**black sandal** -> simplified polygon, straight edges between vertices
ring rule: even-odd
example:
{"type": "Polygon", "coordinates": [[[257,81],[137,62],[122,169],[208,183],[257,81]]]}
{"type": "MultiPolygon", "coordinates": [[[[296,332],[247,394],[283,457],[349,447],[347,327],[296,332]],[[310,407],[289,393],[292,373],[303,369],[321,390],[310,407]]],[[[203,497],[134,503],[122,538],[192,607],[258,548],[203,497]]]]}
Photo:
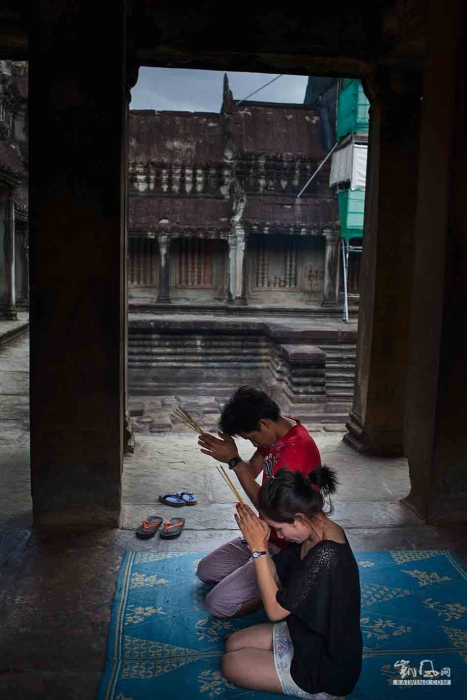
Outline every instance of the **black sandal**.
{"type": "Polygon", "coordinates": [[[178,537],[181,533],[185,524],[185,518],[173,518],[169,521],[164,521],[163,526],[160,531],[160,537],[164,539],[169,539],[178,537]]]}
{"type": "Polygon", "coordinates": [[[153,537],[163,521],[163,518],[158,516],[150,516],[150,517],[142,521],[142,525],[137,528],[135,532],[137,537],[143,539],[147,539],[153,537]]]}

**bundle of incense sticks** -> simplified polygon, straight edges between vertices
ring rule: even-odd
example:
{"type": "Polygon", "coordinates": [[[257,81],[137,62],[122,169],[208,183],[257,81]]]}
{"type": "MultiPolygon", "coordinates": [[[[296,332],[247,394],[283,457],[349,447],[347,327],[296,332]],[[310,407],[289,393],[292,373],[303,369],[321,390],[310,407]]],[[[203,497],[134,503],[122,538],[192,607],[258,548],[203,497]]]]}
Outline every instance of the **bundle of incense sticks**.
{"type": "MultiPolygon", "coordinates": [[[[196,433],[201,434],[204,432],[185,409],[180,408],[176,408],[173,413],[173,417],[174,417],[196,433]]],[[[216,465],[219,472],[229,486],[239,503],[244,504],[244,502],[240,494],[222,466],[216,465]]]]}
{"type": "Polygon", "coordinates": [[[188,412],[181,408],[176,408],[172,415],[186,426],[195,432],[199,434],[203,434],[203,431],[190,415],[188,412]]]}
{"type": "Polygon", "coordinates": [[[244,503],[240,494],[233,483],[230,479],[228,475],[225,471],[221,464],[221,466],[216,465],[219,472],[229,486],[233,494],[234,494],[237,499],[237,501],[243,505],[244,503]]]}

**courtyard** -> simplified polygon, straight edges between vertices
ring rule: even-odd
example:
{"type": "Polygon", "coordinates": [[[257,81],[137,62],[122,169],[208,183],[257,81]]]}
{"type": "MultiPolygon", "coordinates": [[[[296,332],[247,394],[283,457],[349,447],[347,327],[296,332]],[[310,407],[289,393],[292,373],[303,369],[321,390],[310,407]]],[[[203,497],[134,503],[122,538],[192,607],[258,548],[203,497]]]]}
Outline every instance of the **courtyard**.
{"type": "MultiPolygon", "coordinates": [[[[94,697],[103,671],[111,610],[119,567],[124,551],[179,552],[208,551],[238,534],[233,517],[234,499],[209,457],[198,452],[196,434],[187,431],[137,434],[134,453],[126,456],[124,462],[121,523],[119,529],[33,530],[30,491],[28,414],[28,335],[23,335],[0,348],[0,422],[2,429],[0,444],[0,595],[1,653],[0,695],[13,700],[21,698],[88,700],[94,697]],[[181,512],[158,503],[158,495],[184,489],[195,492],[198,506],[182,509],[187,522],[182,535],[174,541],[137,539],[133,531],[147,515],[158,514],[168,518],[181,512]]],[[[311,426],[324,463],[338,470],[340,485],[334,504],[334,519],[344,527],[354,550],[452,549],[467,563],[465,528],[443,528],[427,525],[400,501],[409,491],[408,465],[403,458],[372,458],[360,455],[342,442],[342,426],[335,425],[332,432],[321,426],[311,426]]],[[[240,439],[239,450],[245,458],[252,452],[251,446],[240,439]]]]}

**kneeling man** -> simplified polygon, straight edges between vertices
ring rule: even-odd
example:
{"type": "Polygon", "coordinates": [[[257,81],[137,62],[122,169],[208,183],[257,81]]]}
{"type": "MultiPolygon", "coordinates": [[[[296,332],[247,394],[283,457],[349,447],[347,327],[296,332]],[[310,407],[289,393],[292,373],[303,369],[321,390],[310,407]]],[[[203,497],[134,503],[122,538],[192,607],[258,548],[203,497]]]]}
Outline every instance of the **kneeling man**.
{"type": "MultiPolygon", "coordinates": [[[[300,422],[292,417],[282,416],[278,404],[264,392],[254,387],[243,386],[238,389],[224,408],[221,415],[219,437],[204,433],[198,438],[201,451],[219,461],[228,464],[230,470],[235,473],[249,499],[255,505],[260,486],[255,479],[263,471],[263,483],[282,468],[307,474],[311,470],[321,466],[320,454],[314,440],[300,422]],[[257,450],[249,461],[243,460],[239,455],[234,435],[250,440],[257,450]]],[[[222,618],[246,615],[261,607],[261,601],[252,554],[245,540],[237,537],[202,559],[198,566],[197,575],[204,582],[217,584],[207,596],[205,602],[207,609],[212,615],[222,618]]],[[[272,529],[268,546],[270,554],[278,553],[287,543],[272,529]]]]}

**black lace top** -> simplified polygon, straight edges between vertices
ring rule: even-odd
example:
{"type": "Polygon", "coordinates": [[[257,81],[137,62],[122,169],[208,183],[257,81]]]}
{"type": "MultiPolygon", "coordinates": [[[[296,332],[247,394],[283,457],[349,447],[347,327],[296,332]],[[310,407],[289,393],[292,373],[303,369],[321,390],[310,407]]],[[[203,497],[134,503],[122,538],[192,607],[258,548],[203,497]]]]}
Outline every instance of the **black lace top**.
{"type": "Polygon", "coordinates": [[[360,588],[358,567],[347,539],[344,545],[330,540],[319,541],[300,561],[301,544],[291,544],[273,557],[282,588],[277,594],[277,602],[291,613],[286,619],[294,648],[294,654],[291,666],[291,676],[299,687],[309,693],[327,692],[332,695],[346,695],[351,693],[361,673],[362,657],[362,637],[360,627],[360,588]]]}

